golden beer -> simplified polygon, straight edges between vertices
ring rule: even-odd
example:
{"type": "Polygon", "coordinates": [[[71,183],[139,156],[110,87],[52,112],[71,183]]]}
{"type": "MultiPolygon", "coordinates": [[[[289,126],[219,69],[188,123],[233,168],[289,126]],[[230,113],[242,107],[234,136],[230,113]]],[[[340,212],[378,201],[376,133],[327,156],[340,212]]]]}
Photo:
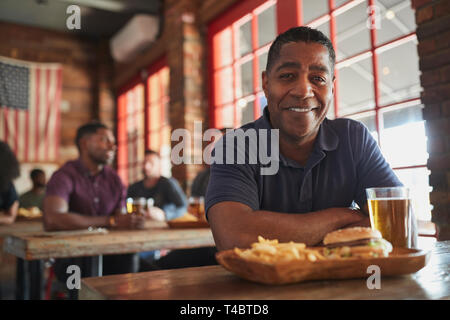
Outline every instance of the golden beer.
{"type": "Polygon", "coordinates": [[[205,212],[204,199],[203,197],[190,197],[189,199],[188,212],[193,215],[197,217],[200,220],[206,220],[205,212]]]}
{"type": "Polygon", "coordinates": [[[127,201],[126,205],[127,207],[127,213],[130,214],[138,215],[142,215],[142,210],[146,210],[147,208],[147,200],[144,198],[128,198],[127,201]]]}
{"type": "Polygon", "coordinates": [[[369,210],[370,212],[371,227],[380,231],[384,239],[388,240],[395,247],[404,247],[406,248],[411,246],[411,216],[410,212],[411,208],[411,199],[386,198],[380,198],[376,199],[368,199],[369,210]]]}

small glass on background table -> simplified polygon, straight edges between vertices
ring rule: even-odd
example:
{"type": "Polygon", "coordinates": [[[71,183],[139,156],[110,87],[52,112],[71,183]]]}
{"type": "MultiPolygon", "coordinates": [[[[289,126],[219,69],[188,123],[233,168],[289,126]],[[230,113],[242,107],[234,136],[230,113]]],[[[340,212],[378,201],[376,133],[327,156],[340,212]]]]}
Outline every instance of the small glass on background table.
{"type": "Polygon", "coordinates": [[[204,197],[195,197],[191,196],[188,200],[188,212],[193,215],[197,217],[200,220],[206,220],[205,212],[204,197]]]}
{"type": "Polygon", "coordinates": [[[382,237],[391,243],[395,247],[412,248],[413,244],[412,233],[412,228],[414,223],[412,220],[412,208],[410,194],[410,190],[405,187],[382,187],[378,188],[370,188],[366,189],[371,226],[382,234],[382,237]]]}
{"type": "Polygon", "coordinates": [[[147,199],[143,197],[139,197],[137,198],[127,198],[127,202],[126,204],[127,210],[127,214],[129,214],[142,215],[144,210],[145,212],[149,207],[153,206],[153,199],[147,199]]]}

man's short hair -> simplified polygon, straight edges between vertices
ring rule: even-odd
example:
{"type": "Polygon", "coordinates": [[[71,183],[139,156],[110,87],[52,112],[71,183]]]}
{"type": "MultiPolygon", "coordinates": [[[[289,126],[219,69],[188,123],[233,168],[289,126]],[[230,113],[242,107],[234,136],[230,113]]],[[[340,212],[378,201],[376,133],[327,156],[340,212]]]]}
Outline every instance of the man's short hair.
{"type": "Polygon", "coordinates": [[[78,128],[75,141],[78,150],[80,150],[80,141],[83,137],[92,134],[96,134],[97,130],[102,128],[105,129],[109,129],[107,126],[102,123],[95,121],[96,122],[92,122],[85,124],[78,128]]]}
{"type": "Polygon", "coordinates": [[[30,177],[33,181],[39,174],[45,174],[45,172],[41,169],[36,168],[34,169],[30,172],[30,177]]]}
{"type": "Polygon", "coordinates": [[[300,27],[294,27],[277,36],[276,38],[270,47],[268,55],[267,63],[266,68],[266,72],[270,72],[270,70],[278,58],[279,58],[281,49],[284,44],[291,42],[298,42],[302,41],[307,43],[309,42],[313,42],[321,44],[327,48],[329,53],[331,71],[334,75],[334,70],[336,55],[332,44],[329,38],[319,30],[315,29],[305,26],[300,27]]]}
{"type": "Polygon", "coordinates": [[[159,157],[160,157],[159,153],[154,150],[150,149],[146,149],[145,152],[145,156],[150,155],[155,155],[159,157]]]}

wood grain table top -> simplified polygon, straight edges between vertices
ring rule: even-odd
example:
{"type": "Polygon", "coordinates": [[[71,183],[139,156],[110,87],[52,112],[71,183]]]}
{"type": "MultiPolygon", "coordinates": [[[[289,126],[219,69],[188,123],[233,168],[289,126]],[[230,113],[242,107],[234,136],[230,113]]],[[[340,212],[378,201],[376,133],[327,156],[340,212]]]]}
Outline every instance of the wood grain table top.
{"type": "Polygon", "coordinates": [[[41,219],[31,219],[29,220],[23,220],[17,221],[12,224],[8,225],[0,225],[0,237],[4,237],[15,234],[34,233],[40,232],[44,232],[43,225],[43,223],[41,219]]]}
{"type": "Polygon", "coordinates": [[[170,249],[191,248],[215,245],[211,230],[207,228],[175,229],[170,229],[165,222],[159,222],[149,221],[144,230],[113,230],[101,229],[47,232],[41,231],[21,233],[15,232],[6,235],[3,248],[7,252],[21,258],[29,260],[55,258],[89,256],[141,252],[162,249],[170,249]]]}
{"type": "Polygon", "coordinates": [[[268,299],[272,300],[283,299],[287,300],[316,299],[324,300],[333,299],[436,299],[450,299],[450,241],[436,243],[432,251],[431,257],[426,267],[413,274],[399,276],[385,277],[381,276],[381,289],[368,289],[366,279],[332,280],[309,281],[301,283],[282,285],[265,285],[244,280],[226,270],[221,266],[212,266],[155,271],[141,273],[117,275],[82,279],[82,285],[79,295],[80,299],[121,299],[144,300],[225,300],[248,299],[253,300],[268,299]]]}

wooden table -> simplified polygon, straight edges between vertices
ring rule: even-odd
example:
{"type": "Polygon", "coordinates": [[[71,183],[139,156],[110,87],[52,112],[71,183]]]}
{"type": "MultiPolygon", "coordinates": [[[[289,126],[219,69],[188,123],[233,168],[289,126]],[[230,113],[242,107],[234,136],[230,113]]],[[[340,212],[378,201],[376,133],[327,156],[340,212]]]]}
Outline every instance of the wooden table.
{"type": "MultiPolygon", "coordinates": [[[[16,299],[28,299],[32,296],[39,296],[41,284],[35,285],[39,280],[32,282],[31,279],[34,278],[41,279],[44,265],[42,261],[38,260],[27,262],[17,256],[16,265],[16,290],[16,299]]],[[[23,235],[43,232],[43,223],[41,218],[37,219],[22,219],[18,218],[12,225],[0,225],[0,244],[3,246],[5,238],[12,235],[23,235]]]]}
{"type": "Polygon", "coordinates": [[[27,260],[73,257],[90,256],[109,254],[119,254],[140,252],[163,249],[174,249],[202,247],[215,245],[211,230],[207,228],[175,229],[169,229],[165,223],[149,222],[144,230],[117,230],[95,229],[93,231],[81,230],[69,231],[41,232],[22,234],[16,234],[6,237],[4,246],[4,250],[9,253],[27,260]]]}
{"type": "Polygon", "coordinates": [[[450,241],[436,243],[432,251],[431,259],[425,268],[414,274],[394,277],[381,277],[381,289],[368,290],[365,279],[314,281],[285,285],[265,285],[251,282],[241,279],[219,266],[212,266],[147,272],[143,273],[108,276],[101,278],[86,278],[82,280],[82,285],[79,296],[80,299],[137,299],[156,300],[160,299],[175,300],[222,300],[248,299],[252,300],[267,299],[273,300],[280,299],[292,300],[309,299],[318,299],[322,300],[333,299],[450,299],[450,241]]]}
{"type": "Polygon", "coordinates": [[[0,225],[0,237],[2,238],[10,235],[19,234],[42,232],[44,231],[43,229],[43,225],[42,220],[38,219],[34,219],[32,220],[25,220],[17,221],[10,225],[0,225]]]}
{"type": "MultiPolygon", "coordinates": [[[[95,229],[91,231],[83,230],[48,232],[41,231],[12,234],[6,236],[3,247],[5,251],[25,261],[38,261],[43,259],[93,256],[97,258],[94,268],[98,270],[97,275],[101,275],[102,255],[109,254],[118,254],[142,252],[163,249],[174,249],[202,247],[215,245],[211,230],[207,228],[177,229],[169,229],[165,222],[148,221],[144,230],[117,230],[95,229]]],[[[31,282],[30,287],[39,287],[42,280],[37,277],[36,279],[25,279],[24,282],[31,282]]],[[[41,298],[37,293],[29,295],[32,300],[41,298]]]]}

